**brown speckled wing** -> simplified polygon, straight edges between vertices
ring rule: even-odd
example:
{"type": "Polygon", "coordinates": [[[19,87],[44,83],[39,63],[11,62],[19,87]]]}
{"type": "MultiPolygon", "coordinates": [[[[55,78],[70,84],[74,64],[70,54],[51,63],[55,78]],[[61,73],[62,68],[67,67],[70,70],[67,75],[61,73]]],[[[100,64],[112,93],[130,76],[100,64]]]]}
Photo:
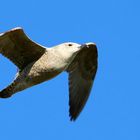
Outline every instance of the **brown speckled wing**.
{"type": "Polygon", "coordinates": [[[11,60],[15,65],[17,65],[20,70],[21,70],[28,64],[40,58],[43,53],[44,53],[46,49],[45,48],[30,40],[25,34],[22,28],[16,28],[4,33],[1,33],[0,36],[0,53],[11,60]]]}
{"type": "Polygon", "coordinates": [[[67,70],[69,73],[69,107],[70,105],[69,112],[70,118],[71,120],[75,120],[78,116],[82,110],[88,98],[92,87],[93,81],[95,77],[97,69],[97,49],[95,45],[90,45],[87,47],[82,48],[80,52],[77,55],[72,63],[67,70]]]}

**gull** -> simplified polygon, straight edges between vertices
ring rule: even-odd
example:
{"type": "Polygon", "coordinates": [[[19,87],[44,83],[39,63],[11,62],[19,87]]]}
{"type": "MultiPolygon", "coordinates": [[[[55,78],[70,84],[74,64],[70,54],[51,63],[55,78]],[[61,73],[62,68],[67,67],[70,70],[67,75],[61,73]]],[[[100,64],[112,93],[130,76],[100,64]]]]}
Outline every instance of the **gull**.
{"type": "Polygon", "coordinates": [[[98,56],[96,44],[91,42],[91,43],[80,44],[71,42],[64,43],[55,46],[51,48],[46,48],[34,42],[26,35],[21,27],[17,27],[6,32],[0,34],[0,54],[6,57],[11,61],[18,67],[18,71],[14,80],[9,86],[0,91],[0,98],[7,98],[18,92],[28,88],[49,80],[55,77],[59,74],[65,71],[68,73],[69,89],[69,112],[70,120],[76,120],[85,105],[90,93],[93,84],[97,69],[98,61],[98,56]]]}

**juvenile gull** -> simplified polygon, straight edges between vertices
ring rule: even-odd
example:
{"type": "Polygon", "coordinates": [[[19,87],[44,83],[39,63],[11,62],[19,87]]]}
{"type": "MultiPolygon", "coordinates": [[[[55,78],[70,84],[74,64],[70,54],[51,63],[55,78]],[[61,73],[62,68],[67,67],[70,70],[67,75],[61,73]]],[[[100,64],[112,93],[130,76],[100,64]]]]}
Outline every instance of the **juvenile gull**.
{"type": "Polygon", "coordinates": [[[95,43],[87,43],[82,45],[75,43],[70,42],[61,44],[50,48],[46,48],[34,42],[27,37],[22,28],[18,27],[11,30],[7,32],[0,34],[0,53],[6,57],[14,63],[19,69],[15,79],[12,83],[0,92],[0,98],[6,98],[10,97],[17,92],[21,91],[32,86],[39,84],[42,82],[49,80],[53,78],[62,72],[67,71],[69,75],[69,107],[70,105],[69,114],[71,120],[75,120],[78,116],[83,108],[89,96],[95,76],[97,69],[97,49],[95,43]]]}

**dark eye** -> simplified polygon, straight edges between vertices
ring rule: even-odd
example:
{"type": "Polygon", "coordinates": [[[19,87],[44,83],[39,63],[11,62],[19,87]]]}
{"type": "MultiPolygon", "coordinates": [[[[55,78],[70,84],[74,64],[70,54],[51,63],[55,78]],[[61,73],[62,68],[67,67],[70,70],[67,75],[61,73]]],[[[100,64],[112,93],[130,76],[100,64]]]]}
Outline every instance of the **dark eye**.
{"type": "Polygon", "coordinates": [[[72,46],[72,44],[68,44],[68,46],[72,46]]]}

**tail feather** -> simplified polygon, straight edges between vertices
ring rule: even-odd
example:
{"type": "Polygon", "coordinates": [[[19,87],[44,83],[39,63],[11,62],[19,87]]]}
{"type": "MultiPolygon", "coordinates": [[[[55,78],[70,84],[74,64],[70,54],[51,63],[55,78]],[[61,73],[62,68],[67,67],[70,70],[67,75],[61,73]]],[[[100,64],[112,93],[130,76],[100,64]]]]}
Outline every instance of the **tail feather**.
{"type": "Polygon", "coordinates": [[[0,98],[8,98],[12,96],[11,92],[8,92],[10,91],[6,89],[8,88],[5,89],[1,91],[0,92],[0,98]]]}
{"type": "Polygon", "coordinates": [[[0,98],[8,98],[12,96],[14,87],[15,87],[15,80],[13,83],[1,91],[0,92],[0,98]]]}

